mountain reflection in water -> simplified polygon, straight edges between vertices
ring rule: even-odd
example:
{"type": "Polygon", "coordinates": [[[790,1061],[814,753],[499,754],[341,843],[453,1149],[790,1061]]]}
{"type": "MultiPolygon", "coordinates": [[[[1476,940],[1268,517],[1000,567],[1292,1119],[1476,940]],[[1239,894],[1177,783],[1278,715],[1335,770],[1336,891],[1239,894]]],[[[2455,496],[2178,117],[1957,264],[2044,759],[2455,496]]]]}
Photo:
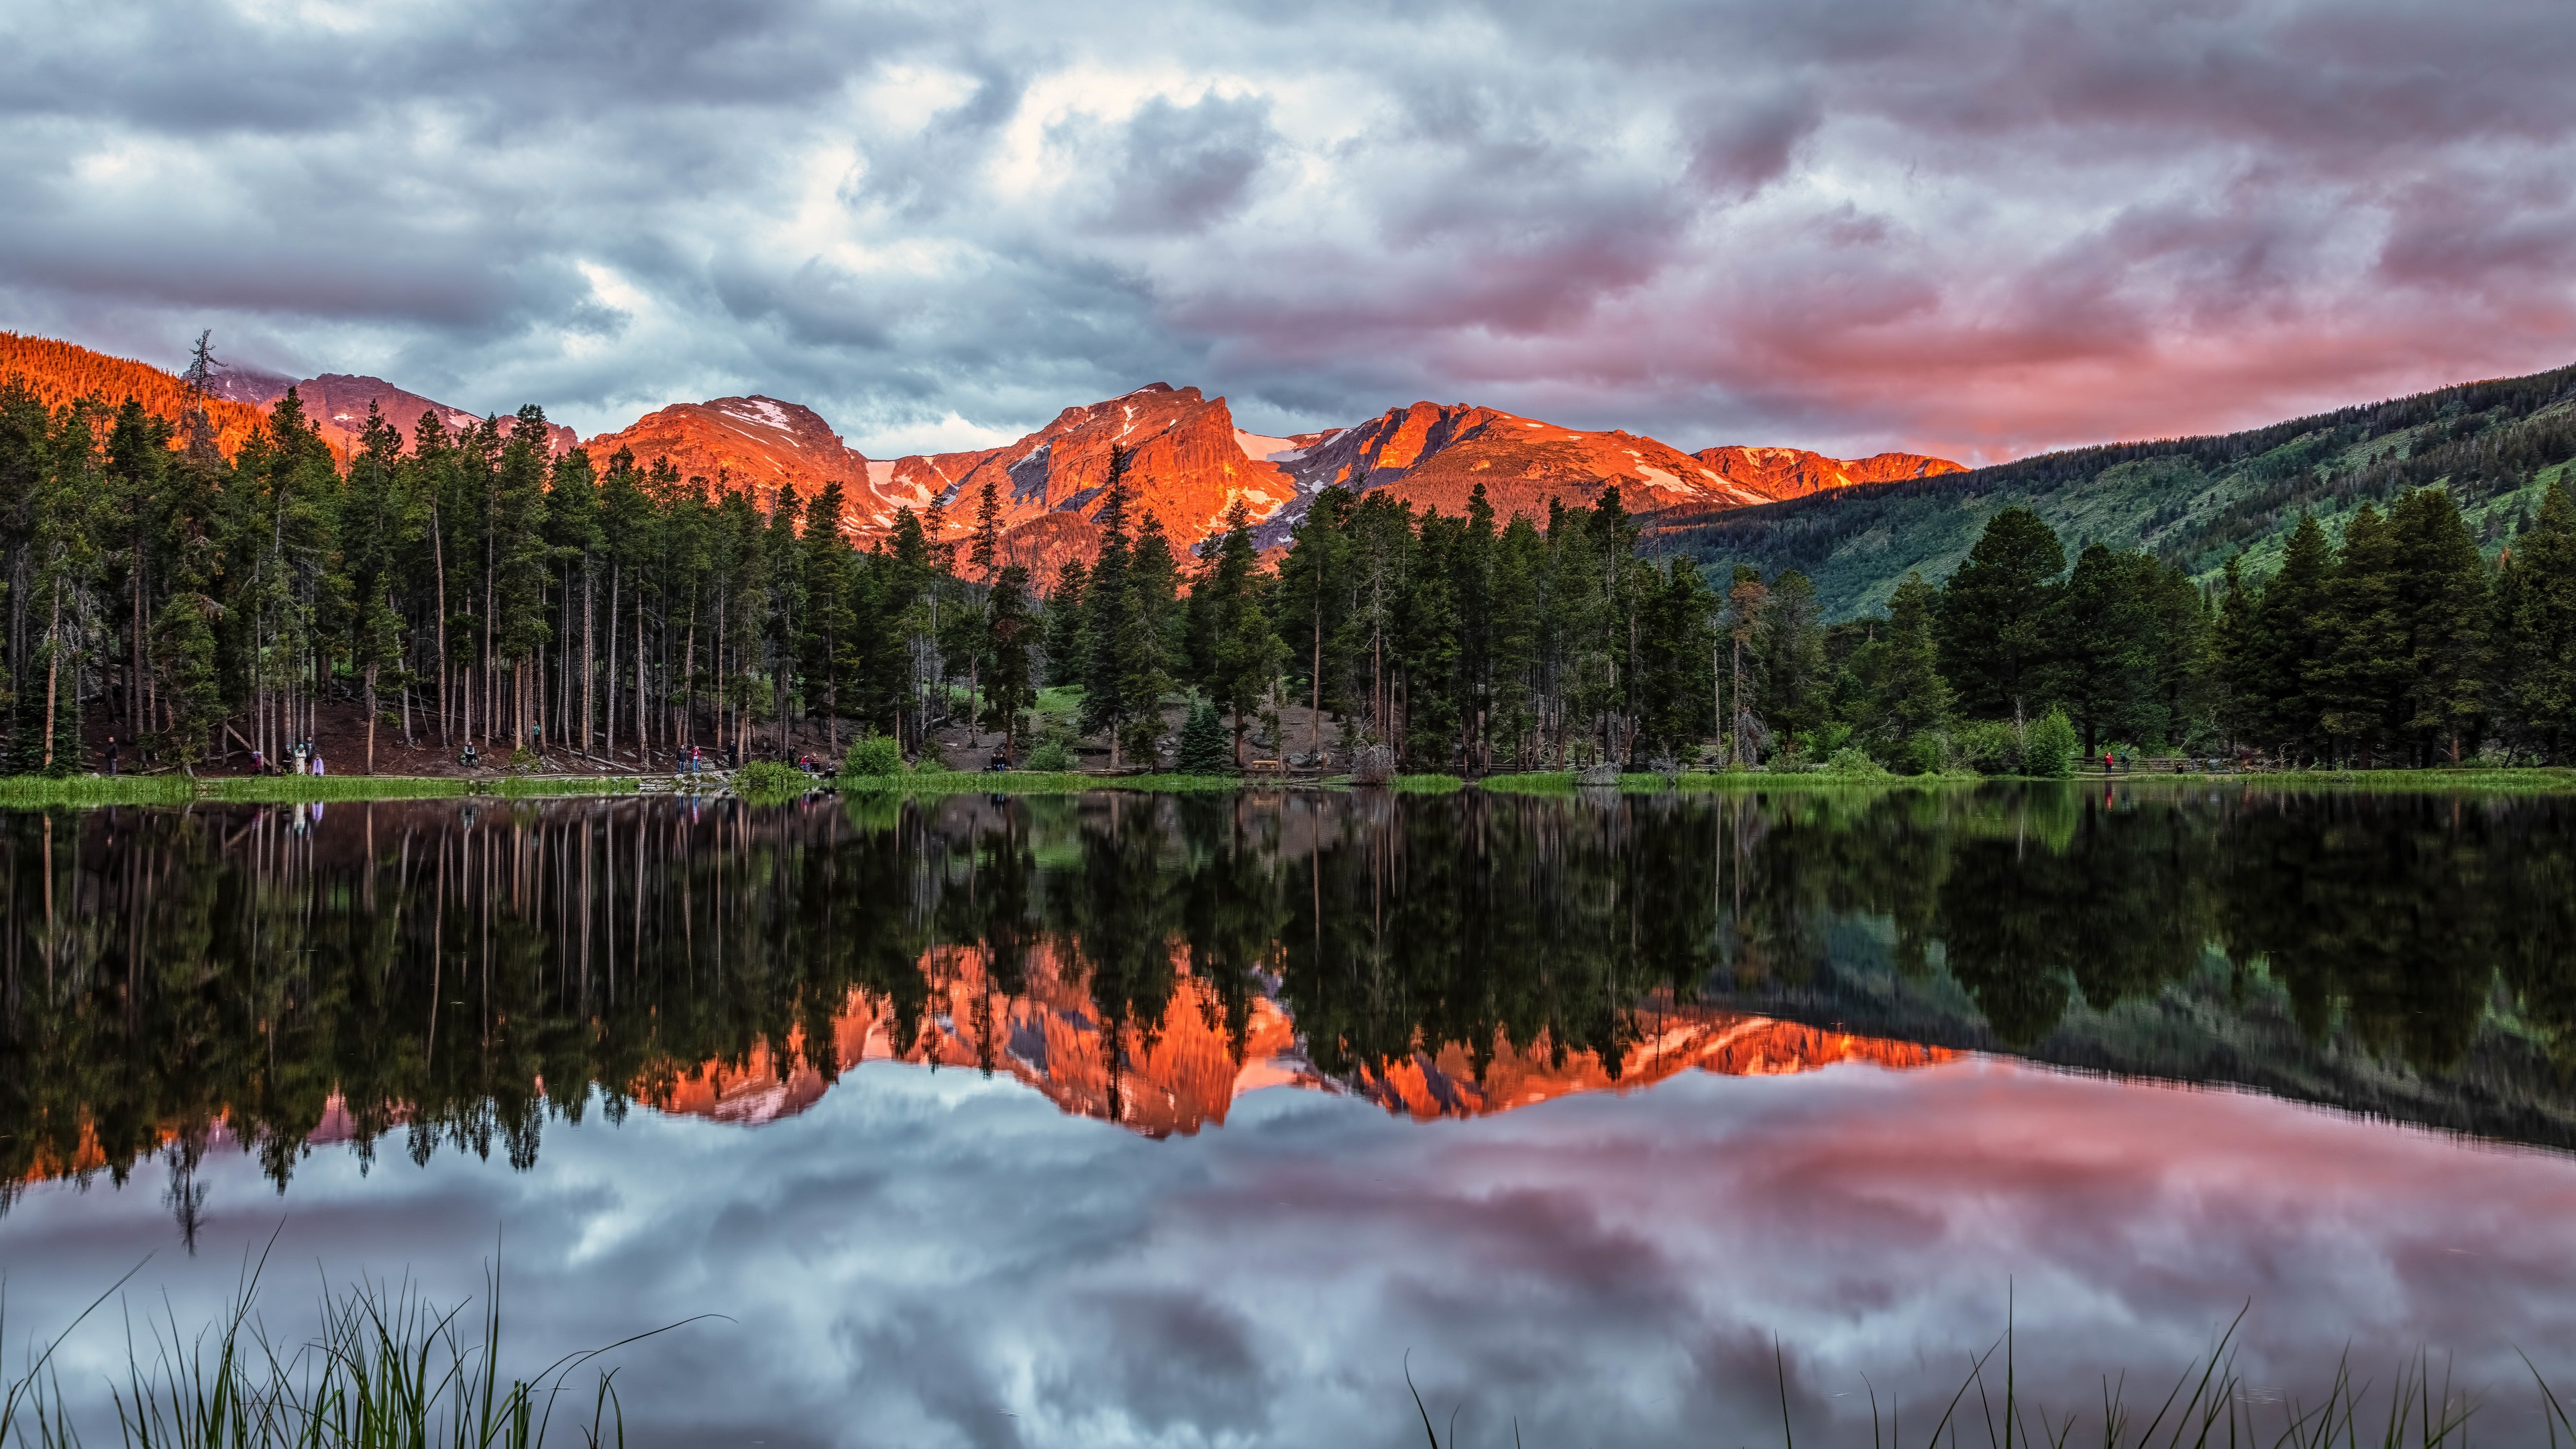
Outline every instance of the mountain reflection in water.
{"type": "Polygon", "coordinates": [[[804,1110],[859,1061],[888,1058],[1017,1077],[1069,1110],[1160,1136],[1219,1124],[1242,1091],[1280,1084],[1359,1094],[1414,1119],[1477,1114],[1704,1069],[1744,1075],[1855,1060],[1914,1067],[1963,1049],[2002,1050],[2085,1068],[2230,1083],[2505,1139],[2576,1144],[2576,997],[2570,811],[2556,800],[2032,790],[1557,801],[1481,794],[814,801],[774,810],[656,800],[56,812],[0,820],[5,992],[0,1009],[0,1182],[125,1173],[156,1153],[183,1175],[216,1142],[243,1144],[282,1189],[313,1143],[396,1144],[423,1162],[445,1145],[533,1165],[547,1120],[644,1106],[752,1123],[804,1110]]]}

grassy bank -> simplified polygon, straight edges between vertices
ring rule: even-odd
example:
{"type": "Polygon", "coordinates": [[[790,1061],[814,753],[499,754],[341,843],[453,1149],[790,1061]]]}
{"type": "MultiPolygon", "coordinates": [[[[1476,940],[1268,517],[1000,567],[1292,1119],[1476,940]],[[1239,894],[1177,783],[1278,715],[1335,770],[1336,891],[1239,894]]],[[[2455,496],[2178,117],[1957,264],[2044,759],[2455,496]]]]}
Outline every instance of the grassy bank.
{"type": "MultiPolygon", "coordinates": [[[[1744,771],[1710,772],[1690,771],[1668,784],[1663,776],[1650,773],[1621,774],[1616,788],[1623,793],[1661,793],[1669,790],[1703,793],[1755,791],[1927,788],[1985,783],[1983,776],[1897,776],[1892,774],[1772,773],[1744,771]]],[[[1583,789],[1575,772],[1537,772],[1487,777],[1481,788],[1503,793],[1528,794],[1573,794],[1583,789]]]]}
{"type": "MultiPolygon", "coordinates": [[[[2108,778],[2119,784],[2176,783],[2201,787],[2219,785],[2274,789],[2408,793],[2452,793],[2459,792],[2537,794],[2576,792],[2576,769],[2561,767],[2523,768],[2487,768],[2467,767],[2416,770],[2290,771],[2261,774],[2173,775],[2116,775],[2108,778]]],[[[2105,777],[2097,773],[2076,778],[2099,785],[2105,777]]]]}
{"type": "Polygon", "coordinates": [[[1015,771],[995,773],[923,770],[883,776],[847,775],[836,777],[834,782],[844,795],[992,793],[1010,795],[1052,795],[1104,790],[1159,792],[1225,792],[1245,787],[1245,779],[1233,776],[1166,773],[1105,777],[1072,772],[1015,771]]]}
{"type": "Polygon", "coordinates": [[[192,803],[301,803],[493,796],[520,798],[632,792],[638,788],[634,777],[506,776],[475,778],[372,776],[286,776],[190,777],[165,774],[144,776],[0,777],[0,807],[38,808],[59,806],[148,805],[186,805],[192,803]]]}

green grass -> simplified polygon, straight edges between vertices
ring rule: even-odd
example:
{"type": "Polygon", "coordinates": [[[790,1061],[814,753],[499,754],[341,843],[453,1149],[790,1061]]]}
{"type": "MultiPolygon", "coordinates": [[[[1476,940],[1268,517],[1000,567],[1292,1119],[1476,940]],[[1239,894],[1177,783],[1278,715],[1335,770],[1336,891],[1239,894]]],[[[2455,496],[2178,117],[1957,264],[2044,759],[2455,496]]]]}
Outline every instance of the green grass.
{"type": "MultiPolygon", "coordinates": [[[[1984,783],[1983,777],[1941,775],[1907,776],[1865,776],[1799,772],[1687,771],[1668,787],[1663,777],[1652,773],[1623,773],[1616,788],[1623,793],[1661,793],[1673,788],[1685,793],[1723,793],[1753,791],[1925,788],[1984,783]]],[[[1572,794],[1579,790],[1576,772],[1560,771],[1489,776],[1481,782],[1482,788],[1502,794],[1572,794]]]]}
{"type": "Polygon", "coordinates": [[[38,808],[63,806],[144,805],[184,805],[195,802],[240,803],[292,803],[445,798],[479,795],[525,798],[607,793],[631,793],[639,787],[635,777],[547,776],[505,776],[474,779],[439,777],[365,776],[266,776],[204,777],[166,774],[145,776],[0,777],[0,807],[38,808]]]}
{"type": "Polygon", "coordinates": [[[196,782],[183,775],[124,776],[108,777],[86,775],[63,778],[36,776],[0,777],[0,806],[40,807],[62,805],[159,804],[185,804],[195,798],[196,782]]]}
{"type": "Polygon", "coordinates": [[[1014,771],[993,773],[925,770],[886,776],[843,776],[836,779],[843,795],[868,794],[896,795],[912,794],[995,793],[1009,795],[1049,795],[1101,790],[1164,792],[1227,792],[1242,788],[1246,781],[1236,776],[1205,776],[1170,773],[1108,777],[1069,772],[1014,771]]]}
{"type": "MultiPolygon", "coordinates": [[[[160,1319],[128,1324],[124,1382],[109,1381],[117,1432],[106,1438],[134,1449],[203,1445],[205,1449],[536,1449],[549,1438],[595,1446],[624,1442],[624,1426],[611,1371],[593,1367],[604,1353],[664,1330],[658,1328],[597,1350],[566,1354],[522,1377],[503,1371],[499,1275],[489,1273],[484,1303],[441,1307],[408,1287],[323,1288],[317,1335],[307,1342],[282,1345],[268,1336],[255,1312],[262,1260],[223,1319],[190,1331],[167,1308],[160,1319]],[[573,1379],[587,1368],[596,1379],[577,1388],[573,1379]]],[[[53,1449],[76,1449],[85,1437],[69,1411],[49,1362],[63,1338],[31,1349],[29,1368],[0,1395],[0,1449],[29,1441],[53,1449]]],[[[80,1316],[84,1320],[118,1291],[113,1287],[80,1316]]]]}
{"type": "MultiPolygon", "coordinates": [[[[2576,792],[2576,769],[2564,767],[2526,768],[2463,767],[2458,769],[2308,770],[2258,774],[2166,775],[2136,774],[2110,777],[2121,784],[2173,783],[2203,787],[2214,784],[2280,789],[2407,793],[2496,793],[2539,794],[2576,792]]],[[[2098,772],[2088,776],[2080,773],[2074,778],[2099,784],[2103,778],[2098,772]]]]}

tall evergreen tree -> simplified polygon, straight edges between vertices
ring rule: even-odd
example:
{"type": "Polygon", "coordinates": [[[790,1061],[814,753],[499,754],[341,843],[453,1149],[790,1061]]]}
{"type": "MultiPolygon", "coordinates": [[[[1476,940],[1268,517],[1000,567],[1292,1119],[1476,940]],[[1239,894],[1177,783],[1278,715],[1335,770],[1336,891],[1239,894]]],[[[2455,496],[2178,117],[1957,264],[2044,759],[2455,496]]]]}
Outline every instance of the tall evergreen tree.
{"type": "Polygon", "coordinates": [[[2370,766],[2378,752],[2395,741],[2412,669],[2412,651],[2400,587],[2397,545],[2390,528],[2375,508],[2365,502],[2347,525],[2341,552],[2325,587],[2327,650],[2317,677],[2321,728],[2340,756],[2370,766]]]}
{"type": "Polygon", "coordinates": [[[2489,669],[2489,582],[2486,564],[2447,490],[2427,488],[2401,497],[2391,514],[2399,578],[2399,605],[2406,618],[2410,655],[2404,726],[2421,741],[2424,756],[2445,755],[2454,765],[2462,760],[2464,740],[2473,745],[2485,710],[2484,688],[2489,669]]]}
{"type": "Polygon", "coordinates": [[[2029,508],[2013,507],[2000,510],[1988,522],[1969,556],[1942,586],[1938,607],[1942,672],[1956,689],[1959,707],[1974,715],[2002,719],[2039,704],[2032,691],[2049,660],[2057,624],[2055,579],[2066,567],[2062,545],[2054,531],[2029,508]]]}
{"type": "Polygon", "coordinates": [[[2287,545],[2281,569],[2265,584],[2244,655],[2247,667],[2238,684],[2240,707],[2255,724],[2258,741],[2268,748],[2296,756],[2312,755],[2323,741],[2323,674],[2330,642],[2326,627],[2326,587],[2333,560],[2325,534],[2312,516],[2303,514],[2287,545]]]}
{"type": "Polygon", "coordinates": [[[2516,537],[2510,567],[2513,579],[2506,651],[2515,662],[2505,679],[2514,724],[2553,763],[2564,762],[2571,738],[2576,738],[2576,497],[2563,476],[2549,485],[2533,528],[2516,537]]]}

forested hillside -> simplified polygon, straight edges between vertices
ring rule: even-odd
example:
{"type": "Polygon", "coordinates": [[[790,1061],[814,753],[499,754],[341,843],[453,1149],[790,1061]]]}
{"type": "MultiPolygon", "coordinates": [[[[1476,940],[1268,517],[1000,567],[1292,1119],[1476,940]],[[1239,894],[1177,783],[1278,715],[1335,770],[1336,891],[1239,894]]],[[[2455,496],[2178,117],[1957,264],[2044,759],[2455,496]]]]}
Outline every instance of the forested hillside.
{"type": "Polygon", "coordinates": [[[2204,585],[2215,584],[2228,559],[2242,552],[2249,576],[2273,573],[2303,512],[2312,513],[2335,541],[2361,503],[2375,503],[2383,513],[2402,491],[2444,485],[2491,560],[2530,519],[2544,486],[2576,455],[2576,366],[2526,377],[2466,384],[2232,434],[2076,449],[1936,478],[1860,487],[1717,516],[1670,512],[1651,520],[1664,545],[1717,568],[1751,564],[1768,577],[1793,568],[1810,578],[1829,619],[1880,611],[1909,571],[1937,584],[1959,565],[1989,518],[2007,507],[2028,507],[2077,550],[2095,541],[2118,551],[2145,549],[2204,585]]]}
{"type": "MultiPolygon", "coordinates": [[[[183,378],[144,363],[113,357],[58,340],[0,332],[0,378],[15,378],[36,401],[53,408],[84,398],[136,399],[146,412],[176,427],[189,407],[200,400],[183,378]]],[[[265,425],[259,406],[207,394],[201,402],[218,447],[232,453],[265,425]]]]}

